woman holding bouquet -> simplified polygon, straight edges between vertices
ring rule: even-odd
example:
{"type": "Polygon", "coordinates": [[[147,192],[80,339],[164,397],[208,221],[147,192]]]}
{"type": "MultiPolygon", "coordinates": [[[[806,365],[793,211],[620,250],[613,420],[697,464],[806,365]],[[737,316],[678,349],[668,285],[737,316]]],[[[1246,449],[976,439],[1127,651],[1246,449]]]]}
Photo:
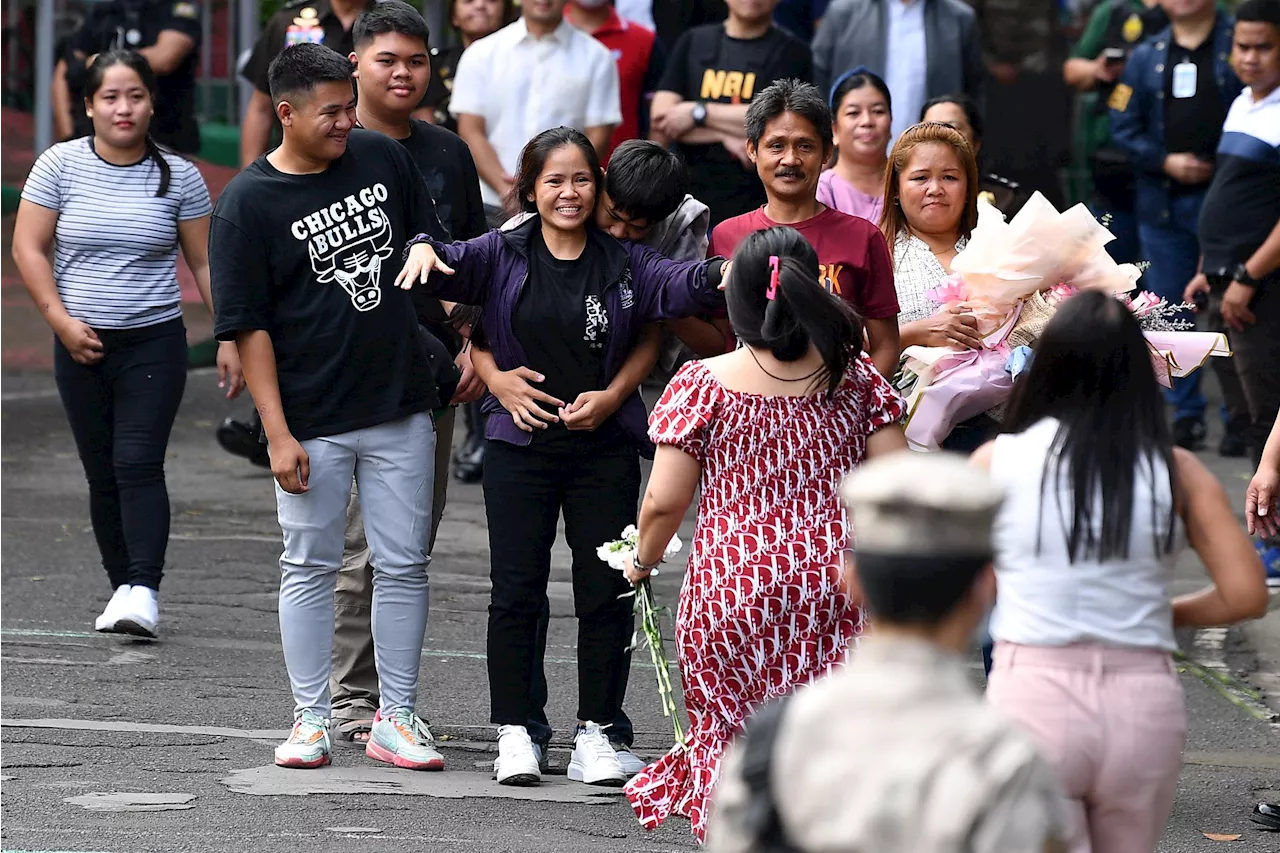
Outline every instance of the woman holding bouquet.
{"type": "Polygon", "coordinates": [[[861,350],[862,332],[856,316],[819,284],[817,254],[793,228],[777,227],[750,234],[736,251],[726,294],[729,317],[744,346],[732,353],[685,365],[673,378],[650,417],[650,438],[659,445],[640,517],[637,561],[627,576],[635,582],[653,571],[699,489],[701,496],[692,552],[678,608],[676,638],[690,726],[687,741],[634,777],[625,790],[643,826],[652,830],[673,813],[691,818],[694,835],[701,841],[723,751],[757,707],[822,675],[838,664],[861,629],[861,612],[845,593],[841,579],[842,554],[851,535],[836,492],[842,476],[869,457],[907,446],[899,424],[905,404],[861,350]]]}
{"type": "Polygon", "coordinates": [[[470,241],[444,244],[417,237],[399,282],[424,282],[430,295],[483,308],[473,341],[491,353],[499,372],[482,404],[488,419],[484,487],[490,537],[492,586],[487,642],[492,721],[499,726],[497,780],[508,785],[538,785],[546,744],[533,744],[527,725],[537,708],[533,693],[539,615],[544,605],[560,513],[573,556],[573,586],[578,627],[579,723],[568,777],[591,784],[621,786],[627,777],[607,730],[619,714],[626,688],[634,620],[626,580],[597,557],[597,548],[634,522],[640,484],[640,454],[653,451],[645,435],[645,407],[636,388],[654,362],[630,376],[637,361],[628,359],[648,322],[697,315],[721,306],[722,260],[674,263],[638,243],[620,243],[595,226],[595,208],[603,173],[592,143],[578,130],[563,127],[541,132],[523,149],[514,192],[519,205],[533,217],[509,231],[494,231],[470,241]]]}
{"type": "Polygon", "coordinates": [[[1007,498],[994,526],[999,595],[991,621],[996,657],[987,692],[990,702],[1028,730],[1044,756],[1055,764],[1075,808],[1076,833],[1072,850],[1096,853],[1154,852],[1171,809],[1187,727],[1183,699],[1173,658],[1175,629],[1225,625],[1263,615],[1268,598],[1259,558],[1235,518],[1221,484],[1192,453],[1174,447],[1146,340],[1130,308],[1106,293],[1086,290],[1062,304],[1039,339],[1033,364],[1016,386],[1001,437],[979,449],[973,459],[1006,489],[1007,498]],[[1206,591],[1170,599],[1169,588],[1180,553],[1189,543],[1214,581],[1206,591]]]}
{"type": "MultiPolygon", "coordinates": [[[[893,248],[895,286],[899,303],[900,340],[903,348],[917,346],[973,349],[982,346],[977,317],[962,302],[939,307],[926,295],[951,274],[951,262],[964,247],[977,222],[978,170],[973,152],[961,133],[947,124],[926,121],[907,129],[893,146],[885,184],[885,201],[879,227],[893,248]]],[[[983,414],[956,426],[942,448],[969,453],[995,432],[995,422],[983,414]]]]}

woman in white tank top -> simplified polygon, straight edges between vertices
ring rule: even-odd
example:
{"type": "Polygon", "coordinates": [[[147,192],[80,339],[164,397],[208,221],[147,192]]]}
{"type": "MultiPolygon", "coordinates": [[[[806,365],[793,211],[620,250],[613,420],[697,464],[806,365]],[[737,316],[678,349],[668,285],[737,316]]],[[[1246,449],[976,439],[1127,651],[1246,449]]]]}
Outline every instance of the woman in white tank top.
{"type": "Polygon", "coordinates": [[[1033,365],[1017,386],[1001,435],[973,455],[1008,492],[994,529],[998,597],[990,628],[997,645],[987,694],[991,703],[1029,730],[1044,755],[1056,764],[1077,818],[1071,853],[1142,853],[1155,849],[1171,809],[1187,727],[1183,698],[1172,658],[1175,628],[1223,625],[1264,614],[1267,598],[1261,563],[1233,514],[1221,485],[1194,455],[1173,446],[1158,383],[1139,324],[1124,304],[1095,290],[1074,297],[1061,307],[1037,344],[1033,365]],[[1168,590],[1179,554],[1188,545],[1198,553],[1214,584],[1203,592],[1171,599],[1168,590]]]}

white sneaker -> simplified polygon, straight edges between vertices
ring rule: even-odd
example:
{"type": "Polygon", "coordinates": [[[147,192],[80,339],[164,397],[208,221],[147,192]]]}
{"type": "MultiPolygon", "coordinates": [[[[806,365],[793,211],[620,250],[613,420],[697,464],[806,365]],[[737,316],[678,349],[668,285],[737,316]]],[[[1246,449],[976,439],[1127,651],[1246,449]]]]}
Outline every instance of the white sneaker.
{"type": "Polygon", "coordinates": [[[127,583],[116,588],[114,593],[102,613],[95,621],[95,631],[107,633],[113,633],[117,630],[116,626],[131,588],[127,583]]]}
{"type": "Polygon", "coordinates": [[[499,784],[513,786],[529,787],[540,785],[540,771],[539,750],[532,742],[524,726],[507,725],[499,727],[498,756],[494,764],[495,777],[499,784]]]}
{"type": "Polygon", "coordinates": [[[124,600],[117,615],[115,632],[155,639],[158,635],[158,603],[156,590],[143,586],[132,586],[124,600]]]}
{"type": "Polygon", "coordinates": [[[632,777],[644,770],[647,764],[632,752],[629,747],[621,744],[612,744],[620,765],[627,776],[632,777]]]}
{"type": "Polygon", "coordinates": [[[601,726],[588,720],[578,731],[568,770],[568,779],[594,785],[617,787],[624,785],[628,777],[622,767],[617,754],[608,740],[601,726]]]}

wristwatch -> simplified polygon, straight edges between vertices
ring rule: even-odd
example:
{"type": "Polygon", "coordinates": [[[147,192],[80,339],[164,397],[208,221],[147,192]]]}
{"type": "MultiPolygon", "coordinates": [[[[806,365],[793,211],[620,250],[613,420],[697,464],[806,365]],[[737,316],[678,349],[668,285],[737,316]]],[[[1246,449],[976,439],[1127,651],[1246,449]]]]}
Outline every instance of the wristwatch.
{"type": "Polygon", "coordinates": [[[1262,285],[1262,281],[1254,278],[1248,272],[1246,263],[1242,262],[1236,266],[1232,275],[1232,280],[1253,288],[1257,288],[1262,285]]]}
{"type": "Polygon", "coordinates": [[[700,127],[705,126],[708,112],[706,101],[697,101],[693,107],[691,113],[695,126],[700,127]]]}

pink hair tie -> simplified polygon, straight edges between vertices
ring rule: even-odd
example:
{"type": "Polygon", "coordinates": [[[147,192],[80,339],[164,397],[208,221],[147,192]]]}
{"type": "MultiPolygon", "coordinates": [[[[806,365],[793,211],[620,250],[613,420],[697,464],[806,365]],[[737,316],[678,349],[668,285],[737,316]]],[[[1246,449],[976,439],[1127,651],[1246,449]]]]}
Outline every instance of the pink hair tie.
{"type": "Polygon", "coordinates": [[[770,271],[771,269],[770,281],[766,295],[768,300],[772,301],[776,298],[779,281],[780,269],[780,261],[779,257],[775,255],[771,255],[769,259],[770,271]]]}

